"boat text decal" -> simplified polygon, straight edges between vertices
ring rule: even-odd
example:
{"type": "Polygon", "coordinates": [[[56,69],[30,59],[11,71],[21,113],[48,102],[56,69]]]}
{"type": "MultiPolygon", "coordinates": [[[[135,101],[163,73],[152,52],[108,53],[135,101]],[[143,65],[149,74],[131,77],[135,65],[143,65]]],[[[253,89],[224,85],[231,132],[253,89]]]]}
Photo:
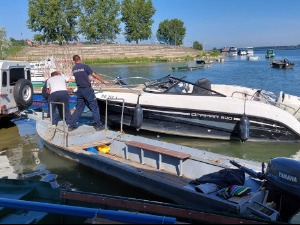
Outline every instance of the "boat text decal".
{"type": "Polygon", "coordinates": [[[227,120],[231,121],[236,120],[240,120],[239,118],[231,117],[232,116],[217,115],[205,114],[195,113],[191,113],[191,116],[195,117],[196,116],[200,118],[201,119],[212,119],[227,120]]]}
{"type": "Polygon", "coordinates": [[[290,175],[284,174],[286,173],[279,172],[279,177],[281,177],[281,178],[292,182],[297,183],[297,177],[295,177],[290,175]]]}
{"type": "Polygon", "coordinates": [[[106,95],[102,94],[101,97],[101,98],[106,99],[116,99],[119,97],[111,95],[106,95]]]}

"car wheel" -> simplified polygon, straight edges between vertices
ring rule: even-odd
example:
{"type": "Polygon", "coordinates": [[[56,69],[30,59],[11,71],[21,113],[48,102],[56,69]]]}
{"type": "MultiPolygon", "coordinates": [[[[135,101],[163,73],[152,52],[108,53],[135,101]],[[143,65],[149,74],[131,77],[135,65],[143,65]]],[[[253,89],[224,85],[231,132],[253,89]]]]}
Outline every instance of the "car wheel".
{"type": "Polygon", "coordinates": [[[18,80],[14,88],[13,92],[15,101],[19,110],[23,110],[26,109],[32,105],[33,99],[33,86],[31,82],[29,80],[25,79],[22,79],[18,80]]]}

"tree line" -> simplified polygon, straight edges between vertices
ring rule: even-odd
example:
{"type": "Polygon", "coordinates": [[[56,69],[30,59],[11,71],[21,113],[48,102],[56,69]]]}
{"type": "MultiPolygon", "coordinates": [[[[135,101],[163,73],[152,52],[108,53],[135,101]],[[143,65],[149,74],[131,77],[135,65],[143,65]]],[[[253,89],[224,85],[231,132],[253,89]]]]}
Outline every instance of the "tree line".
{"type": "MultiPolygon", "coordinates": [[[[26,22],[27,28],[36,33],[33,38],[34,41],[42,43],[59,43],[60,45],[71,42],[78,42],[81,35],[89,43],[95,44],[116,39],[117,35],[123,34],[128,43],[134,42],[137,44],[142,41],[152,38],[152,26],[154,22],[153,17],[156,11],[151,0],[50,0],[46,1],[42,0],[28,0],[28,15],[29,19],[26,22]],[[123,29],[120,27],[123,22],[123,29]]],[[[160,22],[156,35],[157,40],[161,43],[173,45],[182,45],[186,32],[186,28],[181,20],[175,18],[169,20],[167,19],[160,22]]],[[[23,46],[26,44],[25,40],[15,40],[14,38],[6,39],[6,29],[0,26],[0,52],[1,58],[8,54],[8,49],[12,46],[23,46]]],[[[193,44],[193,49],[203,50],[203,46],[197,40],[193,44]]]]}
{"type": "MultiPolygon", "coordinates": [[[[143,40],[148,40],[152,35],[152,31],[151,27],[154,22],[153,17],[156,11],[151,0],[60,0],[28,0],[28,12],[29,18],[27,22],[27,27],[33,31],[39,33],[34,35],[34,40],[41,42],[56,42],[60,43],[78,41],[80,36],[82,36],[91,43],[100,43],[108,40],[112,40],[116,39],[117,35],[123,34],[126,41],[130,43],[134,42],[137,44],[143,40]],[[121,28],[121,23],[125,24],[123,30],[121,28]]],[[[156,33],[157,41],[174,45],[182,45],[186,33],[186,29],[183,22],[180,19],[162,20],[156,33]]]]}

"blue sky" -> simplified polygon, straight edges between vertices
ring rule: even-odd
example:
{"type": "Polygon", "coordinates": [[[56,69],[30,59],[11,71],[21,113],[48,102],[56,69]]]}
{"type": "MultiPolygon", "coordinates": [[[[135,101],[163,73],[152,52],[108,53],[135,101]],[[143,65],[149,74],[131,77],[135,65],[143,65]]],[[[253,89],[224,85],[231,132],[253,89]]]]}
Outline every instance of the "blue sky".
{"type": "MultiPolygon", "coordinates": [[[[153,33],[158,29],[159,23],[166,19],[170,20],[176,18],[182,20],[187,31],[184,41],[184,46],[192,46],[193,41],[198,41],[203,44],[205,49],[220,48],[226,46],[246,47],[250,46],[253,47],[279,45],[296,45],[300,44],[300,0],[152,0],[157,13],[153,16],[154,22],[152,29],[153,33]]],[[[6,28],[8,38],[12,37],[16,39],[32,39],[34,33],[27,28],[26,23],[28,16],[27,12],[28,8],[28,0],[1,0],[0,27],[6,28]]],[[[119,37],[118,41],[122,43],[123,39],[119,37]]]]}

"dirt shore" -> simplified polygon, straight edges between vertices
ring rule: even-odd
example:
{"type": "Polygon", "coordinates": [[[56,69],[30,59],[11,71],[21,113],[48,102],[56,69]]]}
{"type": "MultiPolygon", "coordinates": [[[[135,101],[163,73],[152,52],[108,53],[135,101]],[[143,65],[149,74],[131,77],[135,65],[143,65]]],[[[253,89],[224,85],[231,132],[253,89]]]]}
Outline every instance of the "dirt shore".
{"type": "Polygon", "coordinates": [[[67,59],[71,59],[74,54],[79,54],[84,59],[108,59],[137,58],[141,57],[148,58],[155,58],[171,60],[182,57],[196,57],[203,52],[201,51],[192,49],[192,48],[180,46],[161,45],[123,44],[107,44],[103,45],[67,45],[63,46],[53,45],[47,45],[35,47],[26,47],[15,55],[10,57],[10,60],[31,61],[39,60],[43,59],[47,57],[54,56],[57,58],[67,59]]]}

